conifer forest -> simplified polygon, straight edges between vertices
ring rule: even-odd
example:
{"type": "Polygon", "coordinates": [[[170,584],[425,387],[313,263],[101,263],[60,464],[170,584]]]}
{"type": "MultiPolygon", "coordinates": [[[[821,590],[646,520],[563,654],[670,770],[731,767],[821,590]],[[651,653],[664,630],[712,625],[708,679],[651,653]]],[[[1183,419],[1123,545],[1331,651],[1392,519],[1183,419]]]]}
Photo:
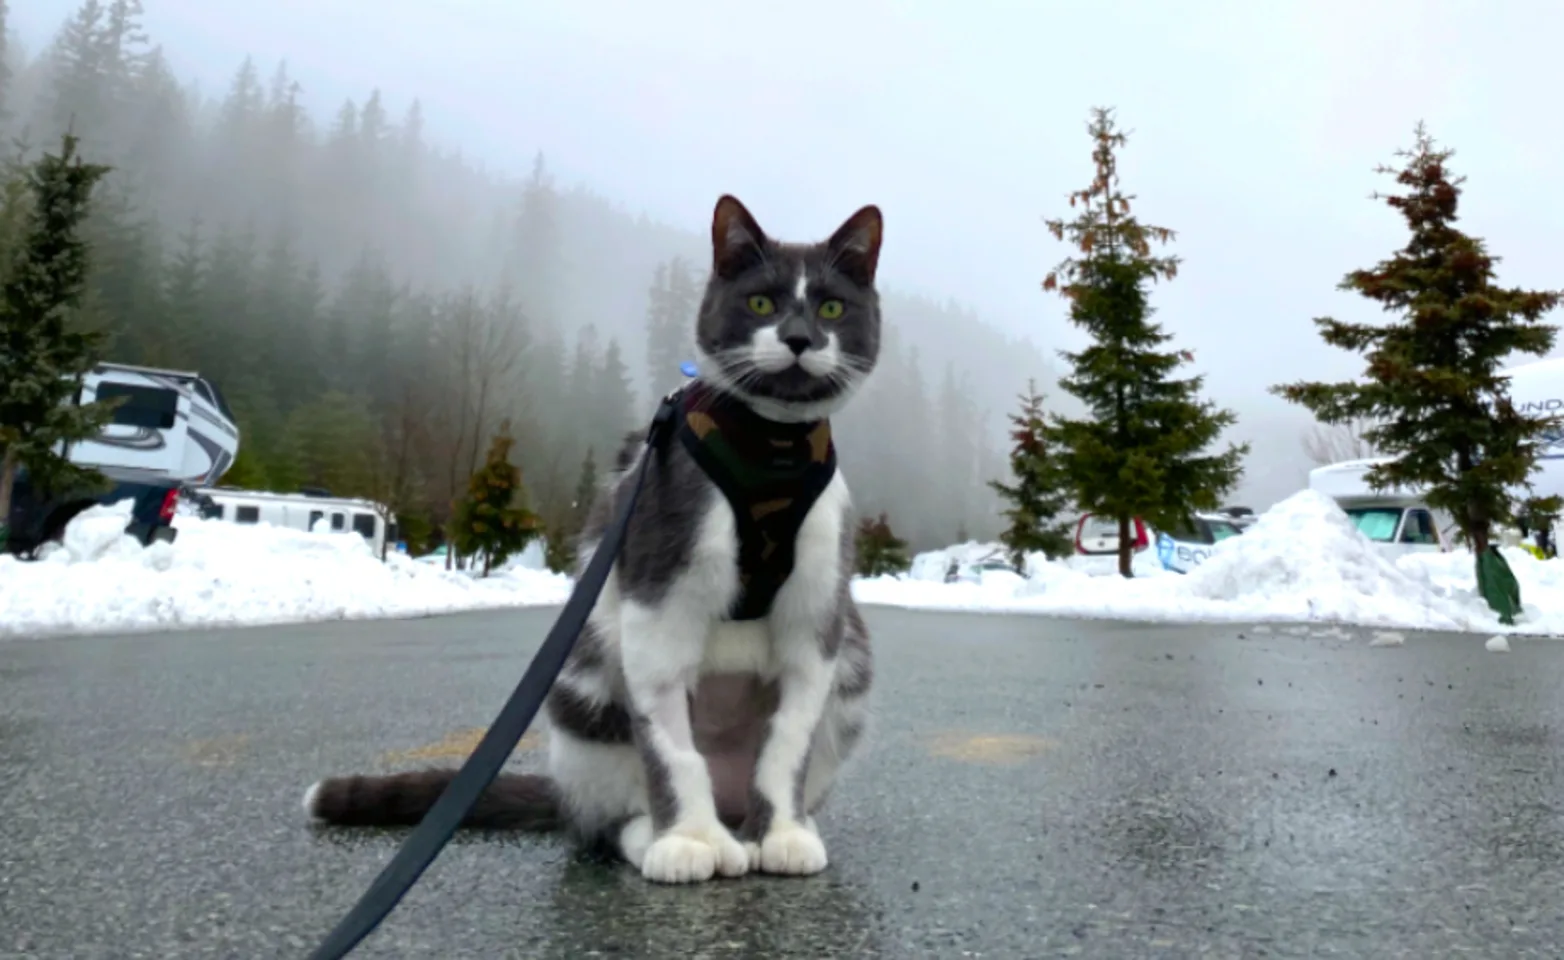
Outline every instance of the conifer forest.
{"type": "MultiPolygon", "coordinates": [[[[242,428],[241,454],[224,484],[282,490],[313,486],[392,504],[410,535],[444,526],[507,420],[526,507],[547,531],[565,530],[579,517],[578,491],[613,460],[620,437],[649,418],[655,397],[679,381],[709,255],[706,235],[653,222],[582,184],[562,184],[551,172],[545,143],[535,157],[475,159],[425,135],[421,105],[370,89],[329,115],[311,115],[285,64],[238,63],[226,90],[205,92],[175,73],[157,39],[142,27],[142,0],[86,0],[67,14],[51,44],[31,51],[9,35],[0,60],[0,125],[9,177],[73,134],[85,160],[111,168],[97,186],[84,232],[90,251],[89,286],[75,322],[105,335],[104,360],[199,371],[222,388],[242,428]]],[[[996,535],[1004,524],[990,479],[1007,475],[1005,420],[1018,385],[1053,369],[1036,346],[1000,332],[964,307],[883,291],[887,339],[878,372],[835,427],[861,516],[885,516],[913,550],[996,535]]]]}

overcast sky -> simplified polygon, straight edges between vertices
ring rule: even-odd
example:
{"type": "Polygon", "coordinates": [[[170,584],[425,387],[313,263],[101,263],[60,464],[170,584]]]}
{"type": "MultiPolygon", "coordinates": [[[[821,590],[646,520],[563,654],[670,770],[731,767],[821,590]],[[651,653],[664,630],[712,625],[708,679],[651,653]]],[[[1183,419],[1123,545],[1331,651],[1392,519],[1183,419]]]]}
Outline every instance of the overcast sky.
{"type": "MultiPolygon", "coordinates": [[[[1401,221],[1368,194],[1389,182],[1372,171],[1410,141],[1418,119],[1458,153],[1453,165],[1470,178],[1463,204],[1465,227],[1490,241],[1506,283],[1564,287],[1564,203],[1558,186],[1564,142],[1558,38],[1564,37],[1564,5],[1522,0],[1247,0],[1033,2],[994,0],[795,0],[749,4],[709,0],[145,0],[147,25],[181,73],[219,95],[247,53],[264,71],[284,58],[319,115],[378,86],[395,114],[419,96],[433,136],[497,166],[523,171],[540,148],[562,182],[581,182],[639,212],[702,230],[718,193],[736,192],[770,232],[796,240],[823,236],[860,204],[877,202],[887,217],[882,283],[967,302],[998,325],[1030,335],[1046,348],[1078,345],[1057,298],[1039,291],[1041,276],[1068,251],[1047,236],[1041,220],[1066,213],[1065,193],[1085,185],[1091,170],[1085,123],[1092,105],[1114,106],[1132,136],[1120,168],[1143,220],[1177,229],[1182,274],[1153,299],[1181,346],[1192,348],[1214,396],[1239,411],[1259,453],[1288,461],[1304,416],[1264,391],[1288,378],[1354,376],[1362,364],[1318,342],[1311,316],[1373,316],[1367,302],[1334,289],[1345,271],[1371,264],[1404,241],[1401,221]]],[[[35,50],[61,22],[76,0],[25,0],[11,5],[15,26],[35,50]]],[[[1250,463],[1262,502],[1284,494],[1302,465],[1291,461],[1270,485],[1265,463],[1250,463]]]]}

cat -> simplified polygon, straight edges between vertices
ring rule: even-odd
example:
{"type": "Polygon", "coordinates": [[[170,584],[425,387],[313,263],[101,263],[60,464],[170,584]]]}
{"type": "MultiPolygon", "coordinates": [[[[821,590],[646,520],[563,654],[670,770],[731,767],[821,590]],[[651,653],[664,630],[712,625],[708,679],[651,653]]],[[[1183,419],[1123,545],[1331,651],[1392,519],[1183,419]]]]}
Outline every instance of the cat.
{"type": "MultiPolygon", "coordinates": [[[[725,194],[712,217],[712,268],[695,324],[697,374],[680,392],[678,436],[650,453],[632,433],[599,491],[580,538],[578,574],[615,512],[641,456],[655,456],[608,582],[546,702],[547,773],[501,774],[463,825],[571,832],[584,842],[605,844],[652,882],[686,883],[749,873],[812,875],[826,869],[829,858],[814,817],[867,729],[873,665],[869,633],[848,589],[855,562],[851,499],[831,442],[829,417],[843,409],[874,370],[880,353],[881,315],[875,280],[884,222],[877,206],[864,206],[819,244],[783,243],[768,236],[740,201],[725,194]]],[[[456,771],[435,769],[381,776],[342,776],[319,781],[306,792],[305,808],[316,820],[343,825],[406,825],[421,820],[456,771]]]]}

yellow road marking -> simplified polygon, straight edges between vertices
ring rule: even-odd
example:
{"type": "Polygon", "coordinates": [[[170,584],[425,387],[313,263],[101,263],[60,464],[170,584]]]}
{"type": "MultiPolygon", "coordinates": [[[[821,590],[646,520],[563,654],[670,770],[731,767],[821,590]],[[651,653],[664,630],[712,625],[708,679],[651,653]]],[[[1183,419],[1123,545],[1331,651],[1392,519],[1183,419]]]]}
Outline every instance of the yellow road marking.
{"type": "Polygon", "coordinates": [[[1016,763],[1041,754],[1057,747],[1058,743],[1050,739],[1022,734],[992,735],[952,734],[937,736],[928,747],[934,756],[968,762],[991,763],[1016,763]]]}
{"type": "Polygon", "coordinates": [[[211,738],[194,740],[184,745],[181,752],[187,761],[196,765],[206,767],[224,767],[234,765],[247,748],[250,739],[249,735],[229,735],[211,738]]]}
{"type": "MultiPolygon", "coordinates": [[[[488,728],[471,728],[454,732],[435,743],[404,751],[393,751],[384,755],[383,760],[392,764],[436,760],[463,760],[473,752],[488,728]]],[[[530,751],[542,745],[541,737],[537,731],[528,731],[517,745],[516,751],[530,751]]]]}

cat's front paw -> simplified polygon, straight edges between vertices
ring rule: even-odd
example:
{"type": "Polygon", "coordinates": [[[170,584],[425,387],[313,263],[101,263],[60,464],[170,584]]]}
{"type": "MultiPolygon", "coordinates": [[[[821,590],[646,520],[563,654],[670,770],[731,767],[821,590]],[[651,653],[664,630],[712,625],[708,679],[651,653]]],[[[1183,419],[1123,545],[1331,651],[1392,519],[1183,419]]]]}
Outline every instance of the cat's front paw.
{"type": "Polygon", "coordinates": [[[741,876],[749,870],[750,862],[744,847],[719,825],[714,829],[694,831],[672,830],[653,841],[642,859],[641,869],[645,879],[663,883],[690,883],[706,881],[719,874],[728,877],[741,876]]]}
{"type": "Polygon", "coordinates": [[[761,840],[758,851],[758,870],[770,874],[795,875],[812,875],[823,871],[828,863],[825,846],[815,829],[808,825],[798,824],[779,824],[772,828],[761,840]]]}

